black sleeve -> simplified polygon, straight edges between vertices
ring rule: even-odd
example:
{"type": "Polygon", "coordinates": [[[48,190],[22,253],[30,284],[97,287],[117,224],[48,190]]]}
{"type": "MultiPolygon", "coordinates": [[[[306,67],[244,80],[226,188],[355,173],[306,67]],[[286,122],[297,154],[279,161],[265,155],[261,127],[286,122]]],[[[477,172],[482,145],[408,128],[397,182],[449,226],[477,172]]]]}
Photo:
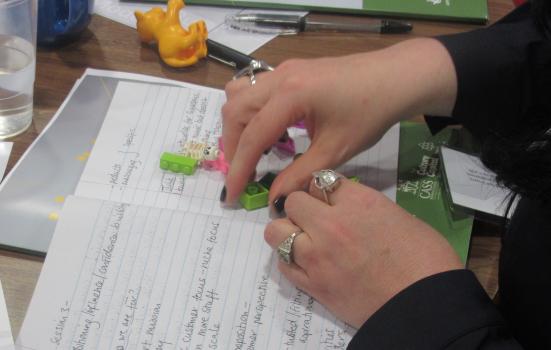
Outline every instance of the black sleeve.
{"type": "Polygon", "coordinates": [[[473,273],[468,270],[455,270],[434,275],[417,282],[396,295],[366,321],[353,338],[348,347],[348,350],[365,349],[521,349],[520,345],[509,335],[505,323],[494,305],[478,282],[473,273]]]}
{"type": "Polygon", "coordinates": [[[540,52],[539,46],[549,44],[543,33],[538,27],[531,13],[530,5],[528,4],[517,9],[501,20],[490,27],[459,34],[443,36],[437,38],[448,50],[454,63],[457,75],[458,87],[456,102],[452,116],[475,134],[483,139],[490,130],[512,130],[529,107],[534,105],[539,94],[548,92],[536,91],[534,79],[538,79],[538,75],[534,68],[536,63],[533,52],[540,52]]]}

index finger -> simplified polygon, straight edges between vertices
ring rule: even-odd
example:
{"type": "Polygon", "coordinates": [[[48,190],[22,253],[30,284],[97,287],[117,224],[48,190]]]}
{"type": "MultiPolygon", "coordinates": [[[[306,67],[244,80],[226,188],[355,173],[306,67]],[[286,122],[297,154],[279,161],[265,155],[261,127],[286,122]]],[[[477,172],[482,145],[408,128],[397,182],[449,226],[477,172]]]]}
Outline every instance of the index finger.
{"type": "Polygon", "coordinates": [[[230,170],[226,179],[227,198],[227,202],[231,203],[236,200],[245,187],[250,176],[253,172],[264,150],[273,145],[285,131],[301,114],[300,109],[294,106],[291,98],[285,94],[275,94],[256,115],[251,119],[242,132],[230,166],[230,170]]]}
{"type": "MultiPolygon", "coordinates": [[[[227,100],[222,109],[223,124],[222,125],[222,138],[224,149],[224,154],[227,161],[231,162],[235,153],[239,140],[244,129],[249,122],[268,101],[272,82],[263,80],[261,85],[257,83],[254,87],[250,86],[250,82],[244,78],[240,78],[231,82],[226,85],[226,92],[227,100]]],[[[261,80],[261,74],[258,79],[261,80]]]]}

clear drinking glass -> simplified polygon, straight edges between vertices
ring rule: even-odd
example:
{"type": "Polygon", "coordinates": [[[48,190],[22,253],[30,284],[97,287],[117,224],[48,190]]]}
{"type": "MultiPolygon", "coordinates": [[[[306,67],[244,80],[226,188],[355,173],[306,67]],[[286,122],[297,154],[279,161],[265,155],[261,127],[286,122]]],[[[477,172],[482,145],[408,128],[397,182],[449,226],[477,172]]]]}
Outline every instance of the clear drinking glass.
{"type": "Polygon", "coordinates": [[[4,139],[21,133],[27,129],[32,122],[33,104],[33,91],[35,76],[36,37],[37,11],[36,0],[0,0],[0,139],[4,139]]]}

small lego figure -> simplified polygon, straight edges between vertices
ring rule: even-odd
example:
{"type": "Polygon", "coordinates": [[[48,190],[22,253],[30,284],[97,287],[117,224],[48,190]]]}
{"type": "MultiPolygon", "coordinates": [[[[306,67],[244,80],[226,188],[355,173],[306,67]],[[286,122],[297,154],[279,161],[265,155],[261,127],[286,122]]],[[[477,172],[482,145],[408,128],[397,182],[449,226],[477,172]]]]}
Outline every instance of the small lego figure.
{"type": "Polygon", "coordinates": [[[217,159],[220,152],[219,148],[213,145],[210,145],[193,141],[190,141],[185,144],[183,148],[182,155],[195,159],[201,162],[205,160],[209,161],[213,161],[217,159]]]}
{"type": "Polygon", "coordinates": [[[182,155],[199,161],[200,166],[207,170],[218,170],[226,175],[229,169],[229,164],[225,160],[223,151],[221,151],[220,146],[210,145],[193,141],[191,141],[186,143],[182,151],[182,155]]]}
{"type": "Polygon", "coordinates": [[[164,170],[192,175],[197,167],[201,166],[203,168],[207,170],[217,170],[226,175],[229,169],[229,164],[225,161],[224,154],[218,146],[193,141],[189,141],[184,146],[181,152],[177,153],[172,153],[166,152],[161,156],[160,167],[164,170]],[[182,166],[187,166],[186,171],[181,171],[182,166]],[[193,170],[189,168],[193,164],[193,170]]]}
{"type": "Polygon", "coordinates": [[[196,63],[200,59],[207,55],[206,39],[208,34],[205,22],[201,20],[193,23],[185,31],[180,22],[179,12],[185,6],[183,0],[169,0],[167,6],[166,12],[160,8],[156,7],[144,13],[136,10],[135,15],[137,22],[137,30],[141,41],[148,44],[157,42],[159,53],[162,60],[168,65],[176,68],[189,66],[196,63]]]}

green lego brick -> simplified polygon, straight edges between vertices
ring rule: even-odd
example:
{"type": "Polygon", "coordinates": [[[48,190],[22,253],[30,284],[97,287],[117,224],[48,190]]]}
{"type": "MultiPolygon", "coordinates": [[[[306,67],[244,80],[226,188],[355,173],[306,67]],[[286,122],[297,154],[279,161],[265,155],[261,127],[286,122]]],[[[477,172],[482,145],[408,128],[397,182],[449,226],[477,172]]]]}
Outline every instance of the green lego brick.
{"type": "Polygon", "coordinates": [[[241,195],[239,199],[241,204],[245,209],[249,211],[257,209],[268,206],[268,198],[269,190],[261,184],[257,182],[250,182],[246,187],[245,191],[241,195]]]}
{"type": "Polygon", "coordinates": [[[198,160],[194,159],[173,153],[165,152],[161,155],[160,162],[160,169],[166,170],[177,173],[182,173],[186,175],[192,175],[195,171],[198,165],[198,160]]]}

